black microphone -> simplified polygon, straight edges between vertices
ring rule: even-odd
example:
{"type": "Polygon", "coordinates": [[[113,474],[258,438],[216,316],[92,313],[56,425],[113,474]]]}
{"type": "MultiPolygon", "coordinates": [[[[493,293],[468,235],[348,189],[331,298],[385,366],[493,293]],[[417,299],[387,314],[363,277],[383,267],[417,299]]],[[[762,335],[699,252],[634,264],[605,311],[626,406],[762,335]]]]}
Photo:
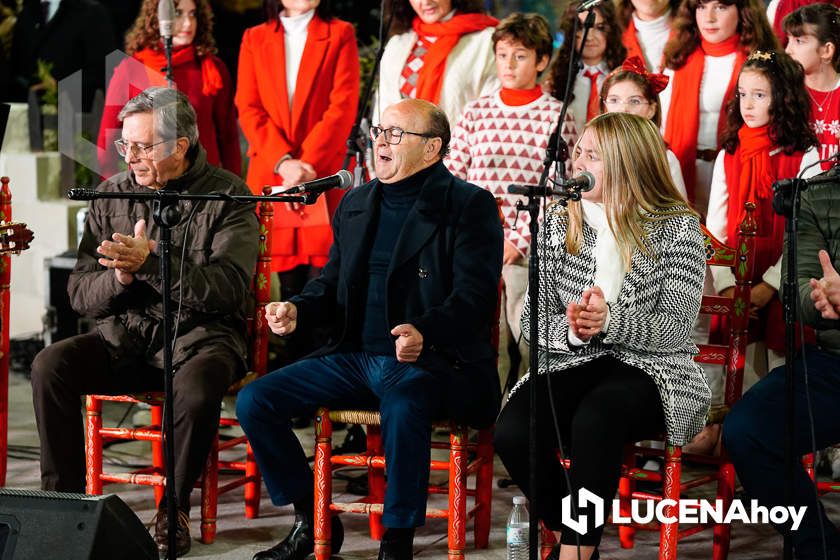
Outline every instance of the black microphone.
{"type": "Polygon", "coordinates": [[[286,188],[281,186],[277,187],[271,187],[270,195],[281,194],[322,193],[333,188],[346,189],[352,185],[353,181],[353,175],[346,170],[343,169],[334,175],[310,181],[294,186],[286,188]]]}
{"type": "Polygon", "coordinates": [[[158,7],[159,33],[162,38],[172,38],[175,15],[175,9],[173,0],[159,0],[158,7]]]}
{"type": "Polygon", "coordinates": [[[579,13],[583,12],[588,11],[600,5],[604,0],[583,0],[578,6],[576,10],[579,13]]]}
{"type": "Polygon", "coordinates": [[[577,176],[559,183],[562,190],[569,191],[586,192],[591,190],[594,188],[596,181],[594,175],[587,171],[583,171],[577,176]]]}
{"type": "Polygon", "coordinates": [[[563,195],[572,192],[577,193],[589,191],[593,189],[596,181],[594,175],[587,171],[583,171],[578,176],[557,183],[559,188],[549,187],[542,187],[526,185],[508,185],[508,193],[526,196],[532,194],[535,196],[544,196],[563,195]]]}

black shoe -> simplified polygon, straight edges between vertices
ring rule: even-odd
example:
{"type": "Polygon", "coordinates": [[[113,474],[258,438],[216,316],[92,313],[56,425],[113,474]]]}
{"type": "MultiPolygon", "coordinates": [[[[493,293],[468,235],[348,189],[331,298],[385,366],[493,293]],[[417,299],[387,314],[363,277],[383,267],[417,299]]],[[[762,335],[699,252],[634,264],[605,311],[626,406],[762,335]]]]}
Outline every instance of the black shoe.
{"type": "Polygon", "coordinates": [[[413,544],[414,530],[412,529],[396,538],[393,537],[390,529],[388,529],[383,537],[381,542],[378,556],[378,560],[413,560],[413,544]]]}
{"type": "MultiPolygon", "coordinates": [[[[154,540],[157,546],[160,558],[166,558],[168,551],[168,519],[166,506],[158,510],[154,521],[155,525],[154,540]]],[[[191,547],[191,540],[189,526],[189,515],[185,512],[179,509],[178,514],[176,534],[176,557],[180,557],[186,555],[189,551],[191,547]]]]}
{"type": "MultiPolygon", "coordinates": [[[[310,522],[304,515],[296,514],[294,523],[290,532],[285,539],[273,547],[255,554],[252,560],[303,560],[314,551],[314,530],[310,522]]],[[[340,550],[343,543],[344,535],[343,526],[338,515],[333,515],[331,522],[331,528],[332,554],[337,554],[340,550]]]]}

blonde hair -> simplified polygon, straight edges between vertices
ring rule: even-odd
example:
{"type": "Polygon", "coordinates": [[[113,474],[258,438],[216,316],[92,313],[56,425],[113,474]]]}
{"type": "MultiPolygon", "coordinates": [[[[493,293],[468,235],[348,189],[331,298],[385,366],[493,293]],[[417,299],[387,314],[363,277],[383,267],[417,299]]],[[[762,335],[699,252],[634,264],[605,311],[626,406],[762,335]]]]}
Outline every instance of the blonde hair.
{"type": "MultiPolygon", "coordinates": [[[[637,248],[646,255],[654,256],[647,242],[645,223],[661,221],[673,216],[696,215],[674,185],[667,160],[665,144],[657,127],[649,119],[626,113],[605,113],[591,120],[584,129],[590,131],[603,163],[602,186],[602,197],[608,224],[618,244],[625,269],[629,269],[633,252],[637,248]]],[[[569,202],[566,250],[572,254],[579,254],[582,237],[583,216],[580,202],[569,202]]]]}

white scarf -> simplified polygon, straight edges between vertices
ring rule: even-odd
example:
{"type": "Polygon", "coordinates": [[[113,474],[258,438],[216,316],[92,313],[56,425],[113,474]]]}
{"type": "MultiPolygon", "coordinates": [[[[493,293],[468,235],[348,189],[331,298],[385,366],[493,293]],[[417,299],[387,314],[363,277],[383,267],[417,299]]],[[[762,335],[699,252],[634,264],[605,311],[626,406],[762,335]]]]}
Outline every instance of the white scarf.
{"type": "Polygon", "coordinates": [[[603,204],[589,201],[584,199],[581,203],[584,221],[597,232],[597,239],[594,251],[595,261],[595,268],[594,285],[600,287],[604,294],[605,300],[609,303],[616,303],[626,272],[623,260],[614,235],[609,226],[603,204]]]}

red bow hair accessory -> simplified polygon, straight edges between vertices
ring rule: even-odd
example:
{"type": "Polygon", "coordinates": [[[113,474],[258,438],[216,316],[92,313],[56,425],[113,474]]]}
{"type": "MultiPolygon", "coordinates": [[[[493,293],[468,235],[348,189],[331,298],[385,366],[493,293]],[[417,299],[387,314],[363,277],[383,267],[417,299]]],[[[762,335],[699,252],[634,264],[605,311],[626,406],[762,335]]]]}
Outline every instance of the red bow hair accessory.
{"type": "Polygon", "coordinates": [[[638,56],[627,57],[620,67],[613,71],[614,74],[620,71],[628,71],[640,75],[650,84],[653,91],[657,95],[665,89],[669,82],[669,76],[663,74],[651,73],[647,71],[644,61],[638,56]]]}

